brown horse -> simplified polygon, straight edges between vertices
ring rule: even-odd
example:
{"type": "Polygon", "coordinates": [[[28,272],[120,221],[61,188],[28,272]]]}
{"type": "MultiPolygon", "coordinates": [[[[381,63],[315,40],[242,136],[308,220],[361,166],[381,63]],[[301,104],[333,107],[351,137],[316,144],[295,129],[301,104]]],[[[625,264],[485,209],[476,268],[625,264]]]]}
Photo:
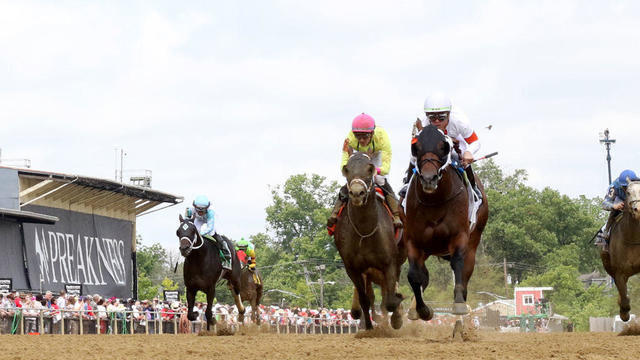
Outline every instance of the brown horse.
{"type": "Polygon", "coordinates": [[[263,287],[262,278],[258,271],[259,270],[251,270],[246,262],[246,255],[238,256],[243,264],[242,271],[240,277],[240,294],[242,301],[249,301],[252,310],[251,315],[251,321],[259,326],[261,322],[260,313],[260,302],[263,292],[263,287]]]}
{"type": "Polygon", "coordinates": [[[463,178],[455,168],[449,165],[452,153],[452,145],[449,139],[432,124],[422,130],[412,145],[412,153],[417,159],[416,173],[410,183],[406,199],[405,239],[408,251],[409,267],[408,279],[415,296],[415,311],[409,311],[409,317],[415,319],[416,314],[425,321],[432,318],[434,311],[423,302],[422,293],[428,286],[429,277],[425,262],[429,256],[434,255],[449,260],[455,277],[453,314],[462,315],[469,313],[466,304],[468,282],[474,270],[476,250],[488,217],[488,208],[487,199],[479,178],[475,177],[475,181],[483,196],[483,202],[478,211],[475,228],[470,230],[468,196],[468,192],[463,178]]]}
{"type": "Polygon", "coordinates": [[[630,182],[626,190],[626,197],[624,210],[619,221],[612,224],[610,232],[610,243],[608,252],[601,252],[600,254],[604,267],[608,274],[613,277],[619,293],[619,312],[620,318],[624,321],[628,321],[630,317],[630,301],[627,295],[627,282],[628,278],[640,272],[640,182],[630,182]]]}
{"type": "Polygon", "coordinates": [[[342,172],[347,179],[349,198],[336,225],[335,244],[343,260],[346,272],[354,284],[357,294],[357,300],[351,310],[353,318],[363,318],[367,330],[373,328],[370,316],[371,299],[367,293],[367,287],[371,288],[370,282],[373,281],[381,284],[383,300],[382,310],[392,312],[391,324],[396,329],[402,327],[402,317],[398,309],[403,297],[396,290],[400,270],[402,254],[395,242],[393,221],[382,201],[378,199],[374,182],[376,171],[375,160],[368,154],[358,152],[351,156],[347,164],[343,167],[342,172]]]}

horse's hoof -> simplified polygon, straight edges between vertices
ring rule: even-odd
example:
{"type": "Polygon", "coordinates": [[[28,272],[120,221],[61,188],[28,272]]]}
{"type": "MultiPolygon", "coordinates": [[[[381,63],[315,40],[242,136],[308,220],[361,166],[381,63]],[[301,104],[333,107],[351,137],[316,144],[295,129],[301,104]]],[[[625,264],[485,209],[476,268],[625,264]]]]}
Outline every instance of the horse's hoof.
{"type": "Polygon", "coordinates": [[[353,319],[360,319],[362,314],[362,311],[359,309],[351,309],[351,315],[353,319]]]}
{"type": "Polygon", "coordinates": [[[629,321],[630,317],[630,316],[629,312],[621,312],[620,315],[620,319],[625,322],[629,321]]]}
{"type": "Polygon", "coordinates": [[[197,314],[193,313],[191,313],[187,315],[188,320],[193,321],[197,320],[197,314]]]}
{"type": "Polygon", "coordinates": [[[407,318],[410,320],[418,320],[419,318],[417,311],[414,309],[410,309],[407,314],[407,318]]]}
{"type": "Polygon", "coordinates": [[[400,311],[397,311],[393,313],[391,317],[391,324],[392,328],[397,330],[401,328],[403,324],[402,316],[400,311]]]}
{"type": "Polygon", "coordinates": [[[427,305],[426,304],[424,308],[416,308],[419,318],[425,321],[428,321],[432,319],[434,314],[433,315],[433,310],[427,305]]]}
{"type": "Polygon", "coordinates": [[[453,305],[452,314],[457,315],[465,315],[469,313],[466,303],[454,303],[453,305]]]}

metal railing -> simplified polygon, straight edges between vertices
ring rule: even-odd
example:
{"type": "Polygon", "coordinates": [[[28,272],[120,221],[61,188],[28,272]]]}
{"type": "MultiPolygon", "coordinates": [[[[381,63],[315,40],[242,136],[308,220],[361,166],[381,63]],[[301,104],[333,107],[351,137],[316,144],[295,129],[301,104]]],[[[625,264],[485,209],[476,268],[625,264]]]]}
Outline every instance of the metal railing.
{"type": "MultiPolygon", "coordinates": [[[[105,334],[109,335],[122,334],[163,334],[196,333],[206,328],[206,321],[201,317],[197,320],[188,322],[188,331],[180,328],[181,316],[186,316],[186,312],[176,311],[156,312],[124,310],[119,311],[76,310],[30,309],[16,308],[12,309],[3,309],[5,315],[0,317],[0,334],[105,334]]],[[[343,319],[330,319],[317,317],[270,315],[261,314],[261,322],[268,325],[268,331],[279,334],[350,334],[358,332],[359,326],[359,320],[343,319]]],[[[215,313],[218,323],[223,322],[235,333],[242,324],[235,322],[237,314],[227,314],[215,313]]],[[[250,324],[250,314],[245,314],[244,324],[250,324]]]]}

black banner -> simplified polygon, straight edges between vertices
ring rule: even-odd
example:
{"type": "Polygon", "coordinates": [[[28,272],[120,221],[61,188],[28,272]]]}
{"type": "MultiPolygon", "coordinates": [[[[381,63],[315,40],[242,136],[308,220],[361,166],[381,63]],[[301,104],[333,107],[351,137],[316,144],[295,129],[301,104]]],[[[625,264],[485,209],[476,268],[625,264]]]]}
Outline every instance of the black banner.
{"type": "Polygon", "coordinates": [[[0,293],[4,294],[8,294],[9,293],[12,291],[12,279],[10,278],[0,278],[0,293]]]}
{"type": "Polygon", "coordinates": [[[179,291],[177,290],[163,290],[164,298],[165,301],[170,302],[179,301],[179,291]]]}
{"type": "Polygon", "coordinates": [[[82,284],[65,284],[64,286],[66,294],[71,295],[79,296],[83,295],[82,292],[82,284]]]}
{"type": "Polygon", "coordinates": [[[107,297],[114,296],[122,298],[131,297],[132,268],[131,259],[132,223],[128,221],[91,214],[75,212],[61,209],[29,205],[22,209],[39,213],[56,216],[60,220],[54,225],[24,224],[24,231],[30,283],[32,288],[55,291],[63,290],[64,284],[81,284],[85,292],[91,294],[95,293],[107,297]]]}

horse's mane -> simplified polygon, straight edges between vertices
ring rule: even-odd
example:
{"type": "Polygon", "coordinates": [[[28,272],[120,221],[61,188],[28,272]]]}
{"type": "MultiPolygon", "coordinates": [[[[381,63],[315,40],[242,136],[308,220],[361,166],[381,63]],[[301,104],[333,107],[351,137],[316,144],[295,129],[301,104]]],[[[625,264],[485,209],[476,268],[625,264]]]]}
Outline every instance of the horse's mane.
{"type": "Polygon", "coordinates": [[[422,129],[413,143],[411,149],[412,155],[419,159],[427,153],[434,153],[444,164],[451,150],[451,146],[445,134],[435,126],[430,124],[422,129]]]}

